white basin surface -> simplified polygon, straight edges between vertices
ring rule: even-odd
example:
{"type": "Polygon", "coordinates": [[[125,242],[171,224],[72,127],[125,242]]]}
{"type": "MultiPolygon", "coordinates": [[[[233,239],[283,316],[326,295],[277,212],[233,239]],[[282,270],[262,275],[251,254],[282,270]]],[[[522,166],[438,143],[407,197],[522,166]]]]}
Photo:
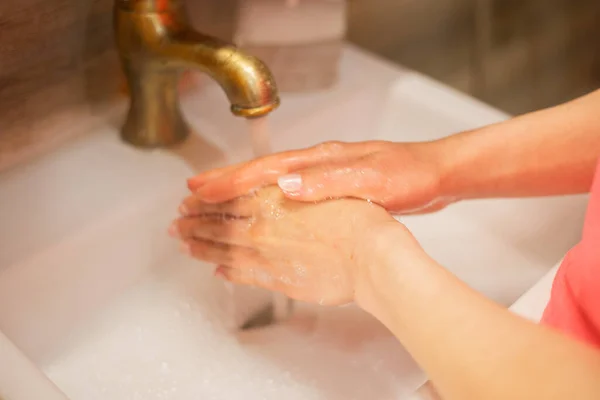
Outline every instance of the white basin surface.
{"type": "MultiPolygon", "coordinates": [[[[119,399],[403,399],[411,394],[427,379],[398,342],[378,322],[355,307],[331,308],[301,305],[295,317],[281,325],[234,336],[229,329],[230,296],[227,287],[213,277],[211,267],[178,254],[177,244],[166,236],[166,230],[185,191],[185,179],[196,171],[250,158],[251,145],[243,122],[228,115],[225,98],[213,83],[184,100],[185,112],[198,134],[178,155],[168,151],[142,152],[121,144],[111,124],[30,165],[0,175],[0,330],[72,400],[119,399]]],[[[344,55],[340,85],[320,94],[284,95],[282,108],[272,116],[273,144],[276,150],[310,146],[326,140],[358,141],[374,139],[401,141],[427,140],[506,119],[505,115],[419,75],[392,67],[349,46],[344,55]]],[[[480,292],[508,306],[552,268],[579,237],[586,201],[585,195],[542,199],[474,201],[456,205],[433,215],[401,218],[432,256],[480,292]]]]}
{"type": "Polygon", "coordinates": [[[511,305],[510,310],[514,313],[538,323],[541,320],[543,313],[550,298],[552,286],[562,260],[533,286],[515,302],[511,305]]]}

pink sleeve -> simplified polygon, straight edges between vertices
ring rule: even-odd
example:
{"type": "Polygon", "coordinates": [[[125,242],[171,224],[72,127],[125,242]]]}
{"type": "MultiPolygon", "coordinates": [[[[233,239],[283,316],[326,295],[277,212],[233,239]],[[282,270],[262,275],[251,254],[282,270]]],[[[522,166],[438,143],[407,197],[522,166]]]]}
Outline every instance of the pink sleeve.
{"type": "Polygon", "coordinates": [[[560,268],[554,281],[550,300],[542,318],[542,323],[547,324],[590,344],[600,347],[600,163],[592,189],[581,242],[569,252],[560,268]]]}

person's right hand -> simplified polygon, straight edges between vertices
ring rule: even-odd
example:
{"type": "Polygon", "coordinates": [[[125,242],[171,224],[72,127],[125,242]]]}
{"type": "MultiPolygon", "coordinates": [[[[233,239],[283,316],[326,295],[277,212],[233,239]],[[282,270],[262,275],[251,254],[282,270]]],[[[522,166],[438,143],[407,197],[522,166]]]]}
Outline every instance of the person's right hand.
{"type": "Polygon", "coordinates": [[[370,278],[372,268],[381,267],[380,261],[386,257],[379,249],[394,237],[394,249],[402,254],[403,265],[393,265],[396,272],[404,271],[423,250],[407,229],[379,206],[355,199],[341,199],[312,203],[302,203],[286,199],[276,186],[259,189],[256,193],[218,204],[204,203],[197,195],[191,194],[182,202],[182,216],[173,223],[169,233],[183,241],[183,251],[195,258],[217,265],[215,274],[233,283],[251,285],[281,292],[296,300],[335,306],[357,301],[365,308],[374,302],[374,293],[370,278]]]}
{"type": "Polygon", "coordinates": [[[209,203],[217,203],[230,200],[245,194],[253,189],[277,183],[288,198],[301,201],[318,201],[331,198],[358,198],[368,200],[380,205],[389,211],[404,214],[436,211],[448,205],[453,199],[443,196],[441,186],[440,152],[436,142],[424,143],[396,143],[379,141],[356,143],[327,142],[307,149],[278,153],[240,164],[202,173],[188,181],[189,188],[202,200],[209,203]]]}

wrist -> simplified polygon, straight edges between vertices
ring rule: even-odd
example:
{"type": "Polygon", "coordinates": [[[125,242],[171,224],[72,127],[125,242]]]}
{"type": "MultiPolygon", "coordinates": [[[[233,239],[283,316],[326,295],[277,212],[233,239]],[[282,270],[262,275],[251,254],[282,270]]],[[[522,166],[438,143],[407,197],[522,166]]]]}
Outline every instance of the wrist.
{"type": "Polygon", "coordinates": [[[476,161],[472,159],[471,155],[476,155],[478,151],[472,152],[470,144],[475,131],[468,131],[459,133],[428,143],[431,147],[430,151],[438,172],[438,194],[440,198],[450,200],[447,202],[454,202],[469,197],[468,193],[464,189],[470,186],[468,172],[477,170],[476,161]]]}
{"type": "Polygon", "coordinates": [[[374,315],[379,315],[378,309],[382,306],[380,297],[386,290],[386,285],[397,285],[398,279],[390,280],[391,276],[401,279],[404,275],[403,270],[410,267],[423,251],[420,245],[406,227],[401,223],[392,218],[388,221],[377,224],[365,232],[356,248],[355,256],[356,270],[354,279],[355,295],[355,303],[366,311],[374,315]],[[401,262],[393,262],[399,258],[396,254],[401,255],[401,262]]]}

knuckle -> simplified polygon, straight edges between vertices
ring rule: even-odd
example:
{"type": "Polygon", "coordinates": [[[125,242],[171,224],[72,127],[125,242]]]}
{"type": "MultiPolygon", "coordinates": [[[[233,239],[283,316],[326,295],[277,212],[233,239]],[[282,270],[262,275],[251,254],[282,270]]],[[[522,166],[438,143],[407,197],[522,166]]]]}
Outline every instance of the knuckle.
{"type": "Polygon", "coordinates": [[[338,154],[342,152],[346,146],[346,142],[336,141],[329,141],[316,145],[315,148],[319,153],[330,155],[338,154]]]}
{"type": "Polygon", "coordinates": [[[258,171],[262,170],[266,161],[268,161],[268,158],[259,158],[247,162],[247,164],[237,170],[238,174],[245,174],[251,171],[258,171]]]}
{"type": "Polygon", "coordinates": [[[381,169],[371,166],[358,169],[357,172],[359,175],[361,185],[366,187],[373,188],[384,186],[387,181],[388,177],[379,170],[381,169]]]}

